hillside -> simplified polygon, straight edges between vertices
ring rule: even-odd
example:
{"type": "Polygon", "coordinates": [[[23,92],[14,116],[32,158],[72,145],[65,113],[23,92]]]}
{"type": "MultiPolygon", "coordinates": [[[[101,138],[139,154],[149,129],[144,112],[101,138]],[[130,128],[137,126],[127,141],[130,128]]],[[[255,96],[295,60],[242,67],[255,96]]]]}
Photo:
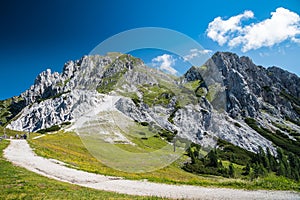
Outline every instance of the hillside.
{"type": "MultiPolygon", "coordinates": [[[[151,152],[163,148],[171,155],[170,162],[180,156],[176,153],[172,154],[173,148],[179,150],[189,141],[200,145],[207,152],[216,147],[223,148],[219,141],[226,141],[250,152],[259,153],[261,149],[276,156],[278,147],[295,155],[300,156],[300,77],[276,67],[265,68],[261,66],[257,66],[247,57],[240,57],[235,54],[227,52],[217,52],[202,66],[190,68],[182,77],[175,77],[146,66],[143,61],[130,55],[115,53],[109,53],[104,56],[96,55],[84,56],[80,60],[70,61],[65,64],[61,74],[47,70],[38,75],[33,85],[19,96],[1,102],[1,124],[8,129],[30,132],[38,132],[43,133],[63,129],[76,132],[81,138],[90,151],[118,151],[111,144],[121,145],[125,152],[112,154],[126,159],[135,163],[140,163],[145,158],[136,156],[138,154],[128,154],[127,151],[137,151],[134,147],[139,140],[147,140],[151,148],[145,151],[151,152]],[[93,144],[96,140],[101,142],[104,148],[100,149],[93,144]]],[[[160,163],[160,160],[150,159],[150,163],[160,163]]],[[[100,157],[106,161],[112,158],[100,157]]],[[[123,166],[113,166],[120,170],[123,166]]],[[[142,170],[155,170],[148,168],[142,170]]]]}
{"type": "MultiPolygon", "coordinates": [[[[173,132],[175,130],[187,133],[187,137],[195,142],[202,139],[205,131],[212,136],[217,136],[252,151],[257,150],[257,143],[261,146],[271,146],[271,144],[253,131],[243,122],[244,118],[251,117],[256,119],[260,125],[275,131],[283,126],[299,132],[299,128],[300,92],[300,79],[295,75],[276,67],[266,69],[255,65],[248,57],[239,57],[235,54],[217,52],[203,67],[193,67],[185,73],[183,77],[176,78],[146,66],[141,60],[128,55],[119,55],[115,53],[111,53],[106,56],[86,56],[79,60],[66,63],[61,74],[48,70],[39,74],[34,83],[30,88],[19,96],[1,102],[1,123],[7,125],[7,128],[25,131],[36,131],[69,121],[75,122],[83,113],[80,109],[91,109],[104,101],[104,94],[123,97],[116,104],[118,109],[134,120],[140,122],[154,122],[163,128],[173,132]],[[165,119],[149,115],[156,107],[164,108],[165,119]],[[178,120],[180,111],[191,112],[186,121],[178,120]],[[214,113],[213,111],[220,108],[224,108],[225,112],[214,113]],[[217,120],[217,124],[212,125],[211,120],[217,120]],[[187,123],[191,123],[192,129],[187,128],[187,123]],[[126,112],[129,106],[134,112],[126,112]],[[210,70],[219,69],[217,73],[210,70]],[[220,131],[221,123],[225,123],[220,131]],[[235,126],[238,122],[242,127],[235,126]],[[126,102],[126,108],[122,102],[126,102]],[[219,117],[223,121],[218,121],[219,117]],[[195,118],[199,118],[198,122],[195,118]]],[[[289,132],[283,131],[291,138],[294,137],[289,132]]]]}

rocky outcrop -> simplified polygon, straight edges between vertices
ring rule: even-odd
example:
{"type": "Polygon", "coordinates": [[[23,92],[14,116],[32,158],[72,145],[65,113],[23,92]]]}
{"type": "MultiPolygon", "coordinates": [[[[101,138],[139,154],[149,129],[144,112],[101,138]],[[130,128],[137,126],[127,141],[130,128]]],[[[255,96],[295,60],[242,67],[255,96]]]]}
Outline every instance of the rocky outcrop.
{"type": "Polygon", "coordinates": [[[300,78],[293,74],[276,67],[272,67],[267,69],[260,66],[255,65],[249,57],[239,57],[235,54],[227,52],[217,52],[212,58],[214,63],[220,71],[221,71],[226,89],[227,99],[227,110],[231,117],[235,118],[244,117],[258,117],[261,109],[265,109],[268,110],[279,117],[286,116],[290,118],[300,118],[295,108],[299,106],[300,82],[300,78]],[[292,97],[299,100],[292,100],[292,97]]]}
{"type": "MultiPolygon", "coordinates": [[[[299,119],[300,101],[300,79],[295,75],[276,67],[272,67],[267,69],[256,65],[248,57],[240,57],[235,54],[227,52],[218,52],[201,67],[192,67],[179,79],[175,78],[160,71],[146,66],[141,60],[125,54],[111,53],[105,56],[96,55],[83,57],[79,60],[66,62],[61,74],[47,70],[38,75],[33,85],[7,106],[3,112],[13,108],[14,114],[10,113],[10,119],[14,118],[7,126],[7,128],[25,131],[35,131],[64,123],[68,120],[72,122],[71,129],[85,131],[85,126],[78,121],[83,119],[87,122],[97,123],[101,121],[103,129],[105,120],[109,121],[110,130],[115,130],[115,139],[130,143],[117,127],[112,127],[114,123],[125,123],[124,127],[131,123],[142,122],[158,127],[205,146],[215,146],[218,137],[251,151],[257,151],[259,146],[270,149],[275,153],[275,145],[246,124],[243,119],[250,117],[255,118],[260,125],[275,131],[274,122],[286,119],[299,119]],[[110,112],[118,113],[119,122],[113,122],[106,119],[110,112]]],[[[293,130],[297,129],[297,125],[293,125],[293,130]]],[[[106,140],[111,141],[106,134],[106,140]]]]}

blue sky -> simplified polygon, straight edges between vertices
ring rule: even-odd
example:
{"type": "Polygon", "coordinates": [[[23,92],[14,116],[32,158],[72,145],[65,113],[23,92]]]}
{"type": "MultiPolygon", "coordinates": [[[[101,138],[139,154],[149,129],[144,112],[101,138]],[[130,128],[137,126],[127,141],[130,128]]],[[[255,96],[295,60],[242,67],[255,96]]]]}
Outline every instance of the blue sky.
{"type": "MultiPolygon", "coordinates": [[[[22,1],[12,0],[10,1],[1,1],[0,24],[0,81],[1,87],[0,100],[13,96],[18,95],[29,87],[40,72],[48,68],[54,71],[61,72],[64,63],[69,60],[77,59],[87,54],[96,46],[107,38],[120,32],[139,27],[162,27],[178,31],[185,34],[200,43],[204,49],[212,51],[230,51],[251,57],[255,63],[266,67],[276,65],[300,75],[299,54],[300,56],[299,30],[300,22],[296,20],[300,13],[300,0],[268,0],[264,1],[254,0],[176,1],[157,0],[149,1],[124,1],[120,0],[98,1],[54,0],[44,1],[34,0],[22,1]],[[266,38],[274,38],[270,40],[266,38]]],[[[156,60],[162,62],[171,59],[162,52],[156,60]]],[[[151,61],[155,58],[147,58],[151,61]]]]}

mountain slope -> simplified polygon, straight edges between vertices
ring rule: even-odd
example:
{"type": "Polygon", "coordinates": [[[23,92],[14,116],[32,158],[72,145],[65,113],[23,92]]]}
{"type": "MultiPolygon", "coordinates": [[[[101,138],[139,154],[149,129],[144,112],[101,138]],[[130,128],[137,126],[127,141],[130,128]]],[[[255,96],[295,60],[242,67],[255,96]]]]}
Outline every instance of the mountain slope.
{"type": "Polygon", "coordinates": [[[206,146],[215,146],[218,138],[228,141],[250,151],[257,152],[259,146],[270,149],[274,154],[276,146],[282,146],[277,140],[292,143],[293,147],[297,146],[299,141],[300,79],[295,75],[281,69],[273,67],[267,69],[255,65],[248,57],[239,57],[235,54],[218,52],[201,67],[193,67],[186,72],[183,77],[173,77],[155,69],[149,68],[139,59],[131,56],[117,53],[110,53],[105,56],[85,56],[79,60],[66,63],[62,73],[53,73],[49,70],[41,73],[29,89],[13,100],[2,101],[1,114],[1,122],[11,129],[26,131],[36,131],[69,122],[73,122],[68,128],[81,133],[87,131],[103,136],[106,142],[122,142],[132,144],[128,132],[138,132],[139,124],[144,124],[150,131],[149,135],[159,134],[170,142],[176,135],[206,146]],[[263,134],[260,129],[265,129],[269,131],[263,134]]]}

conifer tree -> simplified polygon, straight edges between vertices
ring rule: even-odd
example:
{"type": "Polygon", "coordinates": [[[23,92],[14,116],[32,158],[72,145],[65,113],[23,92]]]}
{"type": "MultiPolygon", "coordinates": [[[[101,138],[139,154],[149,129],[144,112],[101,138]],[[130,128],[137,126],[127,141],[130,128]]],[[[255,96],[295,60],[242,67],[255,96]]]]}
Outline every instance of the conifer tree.
{"type": "Polygon", "coordinates": [[[247,163],[246,167],[243,168],[244,171],[242,175],[245,175],[246,176],[250,174],[250,172],[251,168],[249,163],[247,163]]]}
{"type": "Polygon", "coordinates": [[[273,155],[271,153],[269,148],[265,149],[267,150],[267,157],[269,161],[270,169],[275,172],[277,168],[278,163],[277,162],[273,155]]]}
{"type": "Polygon", "coordinates": [[[209,160],[209,164],[208,165],[212,167],[216,167],[217,169],[218,165],[218,159],[217,155],[216,150],[211,150],[208,154],[208,156],[207,154],[209,160]]]}
{"type": "Polygon", "coordinates": [[[228,172],[229,176],[230,177],[234,178],[235,176],[235,172],[234,167],[232,163],[230,163],[228,172]]]}
{"type": "Polygon", "coordinates": [[[285,176],[286,172],[285,166],[284,165],[282,161],[280,161],[279,164],[278,169],[276,174],[280,176],[285,176]]]}

